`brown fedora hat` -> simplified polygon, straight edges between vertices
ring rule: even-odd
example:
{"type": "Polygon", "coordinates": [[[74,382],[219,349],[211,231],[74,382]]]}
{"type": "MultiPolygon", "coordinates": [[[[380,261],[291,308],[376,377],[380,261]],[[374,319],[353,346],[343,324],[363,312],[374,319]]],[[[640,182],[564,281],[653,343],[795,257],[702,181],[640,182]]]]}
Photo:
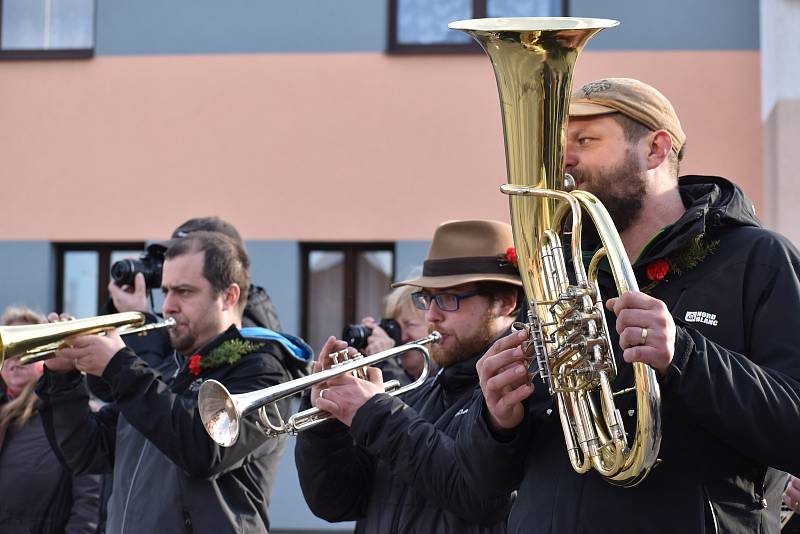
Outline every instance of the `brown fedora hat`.
{"type": "Polygon", "coordinates": [[[443,222],[436,230],[420,277],[394,283],[392,287],[407,285],[432,288],[445,288],[473,282],[490,281],[506,283],[521,286],[522,284],[516,265],[516,254],[508,251],[514,247],[511,225],[506,223],[490,220],[465,220],[443,222]]]}

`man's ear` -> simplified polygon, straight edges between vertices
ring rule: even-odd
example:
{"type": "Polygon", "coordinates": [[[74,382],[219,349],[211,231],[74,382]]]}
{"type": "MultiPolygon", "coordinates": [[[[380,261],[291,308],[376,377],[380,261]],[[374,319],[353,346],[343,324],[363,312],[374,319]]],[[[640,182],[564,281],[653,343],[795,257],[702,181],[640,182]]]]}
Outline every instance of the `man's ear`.
{"type": "Polygon", "coordinates": [[[497,309],[497,316],[510,316],[515,311],[517,306],[518,292],[516,291],[510,291],[506,292],[502,292],[495,297],[495,305],[497,309]]]}
{"type": "Polygon", "coordinates": [[[237,283],[232,283],[222,292],[223,302],[223,310],[234,309],[238,303],[241,295],[241,290],[237,283]]]}
{"type": "Polygon", "coordinates": [[[658,130],[647,136],[648,141],[647,170],[651,170],[660,166],[668,157],[672,148],[672,140],[668,133],[664,130],[658,130]]]}

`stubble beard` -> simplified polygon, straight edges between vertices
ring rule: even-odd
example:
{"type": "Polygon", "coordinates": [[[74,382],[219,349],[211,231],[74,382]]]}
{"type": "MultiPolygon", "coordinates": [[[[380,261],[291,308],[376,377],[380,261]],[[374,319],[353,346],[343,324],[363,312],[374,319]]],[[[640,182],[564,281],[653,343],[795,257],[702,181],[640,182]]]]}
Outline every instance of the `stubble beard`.
{"type": "MultiPolygon", "coordinates": [[[[646,185],[644,177],[645,170],[640,166],[632,151],[628,149],[622,161],[612,169],[596,171],[579,169],[573,169],[571,173],[576,180],[585,184],[585,189],[595,195],[607,209],[619,233],[624,232],[638,219],[641,213],[643,201],[646,191],[646,185]]],[[[596,237],[597,233],[593,229],[587,233],[592,237],[596,237]]]]}
{"type": "Polygon", "coordinates": [[[180,336],[177,336],[174,332],[170,331],[169,334],[170,342],[172,346],[178,353],[186,355],[187,351],[193,349],[196,343],[196,337],[190,332],[180,336]]]}

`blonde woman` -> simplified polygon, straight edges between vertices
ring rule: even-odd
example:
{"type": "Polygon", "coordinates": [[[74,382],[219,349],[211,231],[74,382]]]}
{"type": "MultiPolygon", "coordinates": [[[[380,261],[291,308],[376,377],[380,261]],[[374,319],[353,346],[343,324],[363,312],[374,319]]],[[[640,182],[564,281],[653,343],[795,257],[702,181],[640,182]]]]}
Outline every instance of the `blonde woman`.
{"type": "MultiPolygon", "coordinates": [[[[15,359],[5,361],[1,373],[5,388],[0,397],[0,532],[5,534],[28,533],[58,533],[73,534],[94,533],[97,528],[99,503],[99,476],[74,476],[61,465],[49,445],[37,409],[37,397],[34,391],[35,384],[42,373],[42,364],[22,365],[15,359]]],[[[8,326],[44,323],[46,318],[24,307],[13,307],[6,310],[0,322],[8,326]]]]}

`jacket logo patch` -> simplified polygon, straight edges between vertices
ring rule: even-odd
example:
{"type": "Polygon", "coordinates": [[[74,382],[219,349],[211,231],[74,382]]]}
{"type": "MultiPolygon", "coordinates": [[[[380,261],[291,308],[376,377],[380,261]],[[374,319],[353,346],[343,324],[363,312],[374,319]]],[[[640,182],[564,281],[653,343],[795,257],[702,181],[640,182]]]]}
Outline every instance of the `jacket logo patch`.
{"type": "Polygon", "coordinates": [[[718,326],[718,322],[716,314],[714,314],[702,311],[687,311],[684,320],[690,323],[700,323],[707,324],[713,326],[718,326]]]}
{"type": "Polygon", "coordinates": [[[469,410],[465,408],[464,408],[460,410],[453,416],[456,417],[467,414],[469,410]]]}

